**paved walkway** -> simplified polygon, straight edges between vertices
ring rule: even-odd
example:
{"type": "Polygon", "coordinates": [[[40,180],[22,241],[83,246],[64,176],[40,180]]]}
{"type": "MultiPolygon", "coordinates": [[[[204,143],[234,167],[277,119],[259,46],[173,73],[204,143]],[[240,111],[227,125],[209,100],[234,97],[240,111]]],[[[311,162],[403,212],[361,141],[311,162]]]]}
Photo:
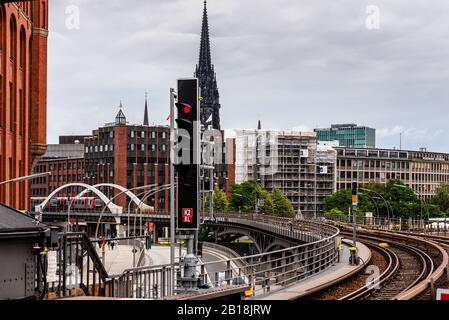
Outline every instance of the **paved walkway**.
{"type": "MultiPolygon", "coordinates": [[[[317,291],[337,282],[337,281],[350,276],[351,275],[365,267],[365,263],[363,263],[358,266],[349,266],[349,246],[343,243],[343,249],[340,258],[340,262],[328,269],[297,284],[295,284],[279,291],[268,294],[263,297],[254,297],[255,299],[266,300],[293,300],[317,291]]],[[[359,257],[365,262],[369,261],[371,257],[371,252],[368,247],[360,243],[357,243],[359,257]]]]}
{"type": "MultiPolygon", "coordinates": [[[[121,273],[125,270],[133,267],[133,246],[131,245],[122,244],[112,250],[106,246],[105,253],[105,260],[104,262],[105,268],[109,275],[116,275],[121,273]]],[[[153,245],[150,250],[145,250],[145,257],[141,266],[170,264],[170,247],[153,245]]],[[[137,264],[139,257],[139,249],[136,245],[135,263],[137,264]]],[[[175,255],[175,259],[179,261],[179,249],[176,247],[175,255]]],[[[102,257],[102,251],[97,246],[97,253],[101,259],[102,257]]],[[[184,248],[180,254],[185,254],[185,250],[184,248]]]]}
{"type": "MultiPolygon", "coordinates": [[[[115,246],[114,250],[109,249],[106,245],[104,260],[103,263],[108,274],[111,275],[116,275],[121,273],[125,270],[133,267],[133,245],[123,245],[115,246]]],[[[139,257],[139,249],[140,248],[136,247],[137,252],[136,252],[135,257],[136,265],[139,257]]],[[[97,248],[97,252],[100,258],[102,258],[102,254],[101,249],[97,248]]]]}

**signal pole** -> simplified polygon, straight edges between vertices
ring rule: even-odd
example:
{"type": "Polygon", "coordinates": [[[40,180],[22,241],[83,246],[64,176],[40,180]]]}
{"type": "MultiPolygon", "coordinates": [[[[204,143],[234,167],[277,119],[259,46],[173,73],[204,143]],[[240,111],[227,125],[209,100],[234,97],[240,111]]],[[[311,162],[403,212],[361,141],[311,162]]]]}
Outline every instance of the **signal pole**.
{"type": "Polygon", "coordinates": [[[172,150],[176,153],[174,157],[175,161],[174,166],[178,174],[178,191],[177,230],[184,232],[178,237],[187,241],[187,253],[183,260],[184,271],[184,275],[180,280],[181,287],[186,290],[191,290],[197,288],[199,279],[196,273],[196,266],[198,261],[196,249],[196,240],[198,235],[199,221],[199,171],[201,143],[200,138],[200,112],[199,103],[198,78],[187,78],[185,79],[178,79],[178,102],[175,103],[178,111],[176,120],[177,126],[177,140],[176,147],[172,150]]]}
{"type": "Polygon", "coordinates": [[[173,291],[175,287],[175,272],[174,268],[175,262],[175,246],[176,242],[175,223],[175,186],[174,179],[175,181],[174,160],[174,140],[175,136],[174,129],[174,114],[175,100],[177,96],[174,89],[170,87],[170,159],[171,157],[170,164],[170,261],[172,269],[171,276],[171,287],[173,291]]]}
{"type": "Polygon", "coordinates": [[[358,258],[356,242],[357,241],[356,236],[356,229],[357,227],[356,222],[357,224],[356,219],[358,204],[358,186],[357,182],[353,182],[352,185],[352,210],[351,208],[353,223],[353,247],[350,248],[350,262],[349,260],[350,265],[358,265],[358,258]]]}

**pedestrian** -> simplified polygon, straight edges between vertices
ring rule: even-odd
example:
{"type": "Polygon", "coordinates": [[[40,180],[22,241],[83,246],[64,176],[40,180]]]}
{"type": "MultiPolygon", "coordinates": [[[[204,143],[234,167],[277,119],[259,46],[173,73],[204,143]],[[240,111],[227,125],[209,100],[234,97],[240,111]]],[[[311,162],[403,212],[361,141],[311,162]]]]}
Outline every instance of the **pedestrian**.
{"type": "Polygon", "coordinates": [[[290,220],[289,220],[288,224],[289,223],[290,230],[292,233],[293,229],[293,222],[294,221],[290,220]]]}
{"type": "Polygon", "coordinates": [[[114,247],[116,242],[117,241],[113,240],[111,242],[111,250],[114,250],[114,247]]]}

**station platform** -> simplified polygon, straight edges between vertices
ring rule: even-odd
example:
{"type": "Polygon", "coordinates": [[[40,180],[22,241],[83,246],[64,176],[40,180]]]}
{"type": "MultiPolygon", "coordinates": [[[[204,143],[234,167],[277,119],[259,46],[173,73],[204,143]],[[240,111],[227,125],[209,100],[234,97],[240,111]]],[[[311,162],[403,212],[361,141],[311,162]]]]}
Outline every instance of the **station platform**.
{"type": "Polygon", "coordinates": [[[339,262],[335,265],[326,270],[303,281],[289,286],[284,289],[271,293],[266,294],[262,297],[254,297],[254,299],[261,300],[294,300],[326,288],[343,280],[364,269],[368,265],[371,258],[371,252],[369,248],[363,244],[358,242],[357,243],[358,254],[362,262],[357,266],[353,266],[349,265],[349,259],[350,255],[349,248],[353,245],[350,241],[343,239],[339,262]]]}

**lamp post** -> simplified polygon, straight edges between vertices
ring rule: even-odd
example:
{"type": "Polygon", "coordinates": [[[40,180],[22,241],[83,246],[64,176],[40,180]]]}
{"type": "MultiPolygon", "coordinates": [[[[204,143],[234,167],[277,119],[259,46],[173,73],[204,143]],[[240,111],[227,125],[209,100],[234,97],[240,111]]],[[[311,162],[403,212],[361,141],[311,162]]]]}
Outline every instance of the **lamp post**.
{"type": "Polygon", "coordinates": [[[391,207],[391,218],[394,219],[394,214],[393,209],[387,200],[379,193],[373,190],[364,188],[360,188],[360,190],[367,192],[370,192],[375,194],[379,197],[385,202],[387,211],[388,219],[390,219],[390,210],[389,210],[391,207]]]}
{"type": "Polygon", "coordinates": [[[373,203],[375,207],[377,215],[378,219],[379,217],[379,211],[376,201],[373,199],[376,199],[368,194],[360,193],[358,193],[362,196],[363,194],[363,196],[367,196],[373,203]]]}
{"type": "Polygon", "coordinates": [[[40,177],[47,176],[51,175],[51,172],[42,172],[44,173],[30,174],[32,175],[23,176],[11,179],[10,179],[0,182],[0,186],[5,185],[11,183],[16,183],[24,181],[29,180],[40,177]]]}
{"type": "Polygon", "coordinates": [[[39,177],[50,175],[51,175],[51,172],[43,172],[45,173],[30,174],[32,175],[23,176],[7,180],[0,182],[0,186],[3,185],[15,182],[21,182],[27,180],[33,179],[39,177]]]}

